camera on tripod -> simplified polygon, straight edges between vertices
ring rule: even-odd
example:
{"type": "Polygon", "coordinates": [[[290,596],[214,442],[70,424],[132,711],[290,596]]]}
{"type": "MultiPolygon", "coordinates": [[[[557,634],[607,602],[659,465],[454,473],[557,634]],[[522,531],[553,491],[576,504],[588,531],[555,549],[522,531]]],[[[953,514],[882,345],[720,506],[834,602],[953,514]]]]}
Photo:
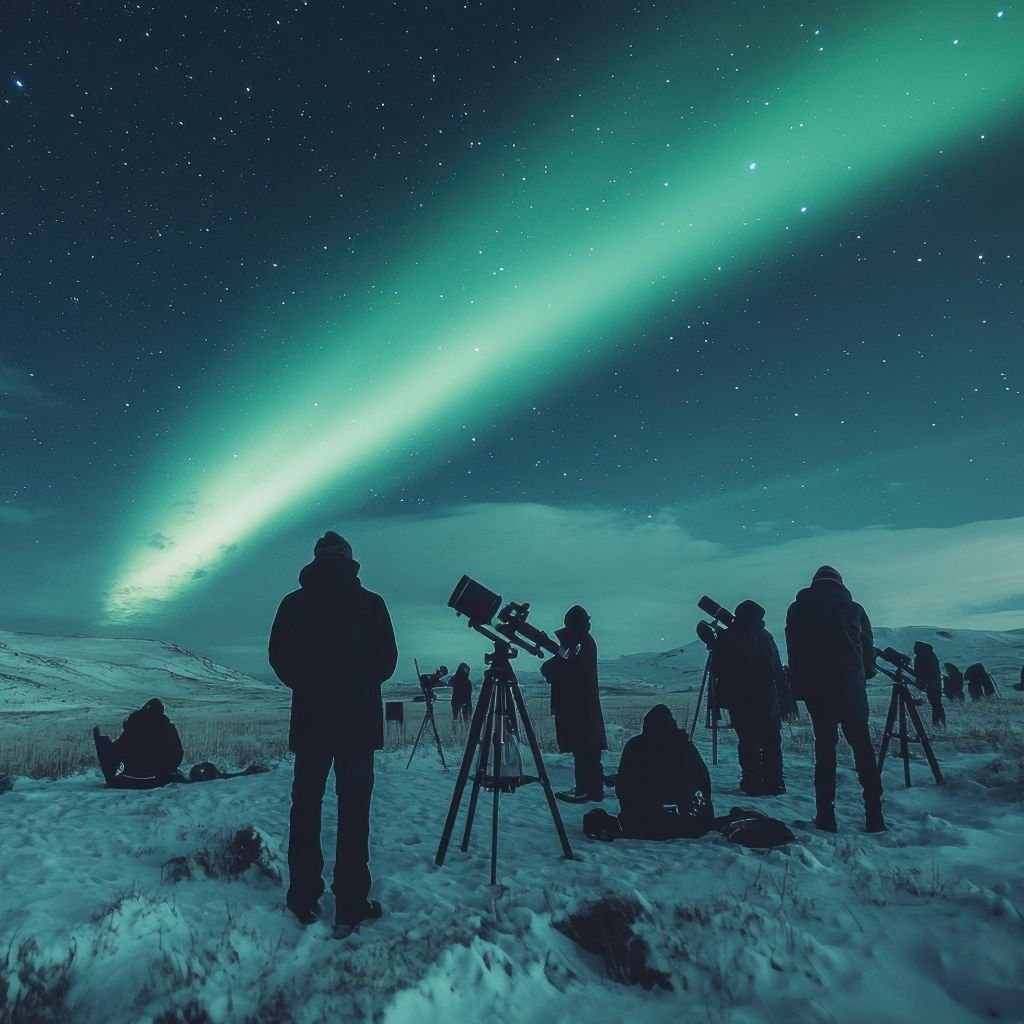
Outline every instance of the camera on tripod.
{"type": "Polygon", "coordinates": [[[705,645],[710,652],[719,636],[735,622],[735,617],[730,611],[704,594],[696,604],[699,608],[711,617],[712,621],[701,620],[697,623],[696,632],[699,638],[705,645]]]}
{"type": "Polygon", "coordinates": [[[443,679],[448,673],[447,666],[441,664],[434,673],[424,674],[419,674],[419,683],[422,691],[420,695],[413,699],[417,702],[424,702],[431,703],[437,699],[436,689],[446,687],[451,684],[443,679]]]}
{"type": "Polygon", "coordinates": [[[900,652],[891,647],[883,649],[874,648],[875,658],[880,658],[892,665],[899,671],[908,673],[912,679],[916,678],[912,669],[913,661],[911,657],[900,652]]]}

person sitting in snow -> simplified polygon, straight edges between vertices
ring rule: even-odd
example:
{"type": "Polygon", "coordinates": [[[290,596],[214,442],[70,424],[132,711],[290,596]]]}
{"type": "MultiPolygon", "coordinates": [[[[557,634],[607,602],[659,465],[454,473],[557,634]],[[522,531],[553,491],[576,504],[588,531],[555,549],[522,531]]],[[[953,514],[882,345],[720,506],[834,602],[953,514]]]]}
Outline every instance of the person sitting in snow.
{"type": "Polygon", "coordinates": [[[750,599],[736,606],[734,623],[718,635],[711,648],[710,668],[715,677],[717,702],[729,711],[731,723],[737,734],[738,757],[741,771],[740,789],[749,796],[771,796],[785,793],[781,739],[781,694],[786,691],[786,680],[775,641],[764,625],[765,609],[750,599]]]}
{"type": "Polygon", "coordinates": [[[624,837],[659,840],[702,836],[713,827],[714,814],[709,770],[684,729],[677,725],[670,709],[659,703],[646,714],[641,734],[630,739],[623,749],[615,785],[620,804],[619,821],[624,837]]]}
{"type": "Polygon", "coordinates": [[[123,731],[115,742],[101,733],[98,726],[92,730],[101,769],[107,785],[114,788],[145,789],[163,786],[171,782],[188,781],[178,770],[183,758],[183,747],[176,728],[166,715],[162,702],[154,697],[140,708],[132,712],[123,723],[123,731]]]}
{"type": "Polygon", "coordinates": [[[924,690],[932,710],[932,725],[936,726],[946,726],[946,715],[942,703],[942,685],[940,664],[931,644],[917,640],[914,644],[914,654],[913,671],[918,687],[924,690]]]}

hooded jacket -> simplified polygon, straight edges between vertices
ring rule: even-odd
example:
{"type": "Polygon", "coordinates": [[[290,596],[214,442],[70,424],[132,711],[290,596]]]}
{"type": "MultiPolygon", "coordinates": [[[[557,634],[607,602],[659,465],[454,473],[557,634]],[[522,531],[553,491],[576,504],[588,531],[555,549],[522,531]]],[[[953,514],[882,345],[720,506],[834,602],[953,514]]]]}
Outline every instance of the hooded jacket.
{"type": "Polygon", "coordinates": [[[183,747],[176,728],[166,715],[163,704],[159,699],[153,698],[140,708],[130,713],[123,723],[123,731],[111,748],[112,759],[124,765],[123,774],[136,778],[154,778],[162,785],[170,779],[183,760],[183,747]]]}
{"type": "Polygon", "coordinates": [[[734,623],[717,637],[711,652],[711,669],[716,679],[717,703],[729,710],[732,720],[780,721],[780,694],[786,693],[786,681],[777,647],[772,636],[764,627],[764,609],[754,601],[747,600],[737,606],[734,623]]]}
{"type": "Polygon", "coordinates": [[[854,601],[848,589],[836,580],[821,579],[798,593],[787,614],[786,635],[793,698],[805,701],[812,710],[819,709],[840,719],[851,716],[867,721],[868,711],[865,681],[876,675],[873,634],[870,622],[864,609],[854,601]]]}
{"type": "Polygon", "coordinates": [[[397,663],[397,650],[392,623],[383,598],[363,588],[358,578],[359,563],[349,558],[316,558],[299,573],[300,588],[286,595],[280,605],[270,634],[269,661],[277,675],[293,692],[288,746],[295,753],[318,741],[349,750],[370,750],[383,748],[383,710],[380,687],[393,673],[397,663]]]}
{"type": "Polygon", "coordinates": [[[913,671],[920,688],[937,687],[941,686],[941,671],[939,662],[932,645],[922,641],[917,641],[914,645],[914,653],[913,671]]]}
{"type": "Polygon", "coordinates": [[[616,791],[620,804],[624,830],[629,831],[634,825],[643,830],[643,823],[658,819],[666,806],[676,806],[680,815],[692,815],[709,823],[714,816],[709,770],[684,729],[678,727],[667,705],[657,705],[645,715],[642,733],[630,739],[623,750],[616,782],[616,791]]]}

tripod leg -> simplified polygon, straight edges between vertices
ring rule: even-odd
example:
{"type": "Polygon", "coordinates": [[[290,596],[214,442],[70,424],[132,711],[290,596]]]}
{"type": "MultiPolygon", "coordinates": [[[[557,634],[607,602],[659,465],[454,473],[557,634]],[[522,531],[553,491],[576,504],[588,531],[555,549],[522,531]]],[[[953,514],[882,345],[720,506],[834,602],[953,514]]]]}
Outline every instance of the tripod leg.
{"type": "Polygon", "coordinates": [[[511,691],[534,758],[538,773],[566,860],[575,858],[564,827],[536,738],[526,707],[525,702],[517,682],[513,681],[511,691]]]}
{"type": "Polygon", "coordinates": [[[916,707],[910,704],[908,708],[912,722],[937,784],[943,784],[944,780],[928,736],[916,707]]]}
{"type": "Polygon", "coordinates": [[[461,846],[462,851],[466,852],[468,848],[480,790],[486,776],[486,768],[492,742],[495,716],[494,702],[497,692],[495,688],[491,694],[483,734],[480,743],[480,752],[469,803],[464,834],[461,846]]]}
{"type": "Polygon", "coordinates": [[[506,698],[504,684],[499,684],[497,695],[495,718],[496,728],[499,732],[499,741],[493,744],[493,776],[494,782],[493,793],[491,841],[491,885],[495,885],[497,880],[497,861],[499,826],[499,801],[501,789],[501,774],[503,751],[503,737],[504,731],[506,698]]]}
{"type": "Polygon", "coordinates": [[[493,680],[489,681],[485,678],[482,688],[480,700],[474,713],[461,766],[458,774],[452,799],[435,859],[435,863],[439,866],[443,865],[449,843],[476,748],[480,740],[481,730],[493,688],[493,680]]]}
{"type": "Polygon", "coordinates": [[[705,687],[710,673],[710,653],[709,653],[704,669],[695,707],[690,733],[691,741],[695,734],[697,725],[699,720],[700,710],[705,691],[705,687]]]}
{"type": "Polygon", "coordinates": [[[714,675],[709,672],[708,695],[707,705],[712,735],[712,765],[717,767],[718,761],[717,751],[718,747],[718,727],[719,711],[717,703],[716,682],[714,675]]]}
{"type": "Polygon", "coordinates": [[[912,702],[902,687],[898,687],[899,697],[899,734],[904,771],[905,787],[911,787],[909,739],[908,738],[906,707],[912,702]]]}
{"type": "Polygon", "coordinates": [[[446,773],[449,770],[445,760],[443,749],[437,728],[435,719],[432,709],[429,717],[435,741],[436,746],[443,769],[446,773]]]}
{"type": "Polygon", "coordinates": [[[884,765],[891,738],[893,734],[892,731],[897,712],[897,706],[898,698],[896,689],[893,689],[878,756],[878,770],[880,775],[884,765]]]}
{"type": "Polygon", "coordinates": [[[424,731],[427,724],[428,717],[432,717],[428,706],[425,711],[424,718],[419,730],[407,763],[407,771],[410,766],[414,755],[417,749],[424,731]]]}

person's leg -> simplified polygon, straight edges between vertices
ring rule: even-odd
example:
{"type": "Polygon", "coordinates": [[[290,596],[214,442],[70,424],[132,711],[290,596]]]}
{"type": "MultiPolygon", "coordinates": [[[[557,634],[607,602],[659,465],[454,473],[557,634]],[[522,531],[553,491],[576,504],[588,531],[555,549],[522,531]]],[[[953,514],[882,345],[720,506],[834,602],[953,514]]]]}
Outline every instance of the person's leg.
{"type": "Polygon", "coordinates": [[[737,747],[738,759],[741,772],[740,788],[749,795],[760,795],[764,787],[764,780],[762,776],[761,750],[756,723],[743,718],[733,718],[732,722],[737,738],[737,747]]]}
{"type": "Polygon", "coordinates": [[[367,917],[368,896],[372,882],[369,866],[369,823],[374,774],[374,751],[340,751],[334,759],[338,804],[338,824],[336,854],[332,889],[336,897],[336,919],[339,924],[353,924],[367,917]]]}
{"type": "Polygon", "coordinates": [[[601,765],[601,749],[596,746],[587,746],[574,752],[575,784],[575,791],[577,795],[582,794],[594,799],[603,799],[603,773],[601,765]]]}
{"type": "Polygon", "coordinates": [[[828,831],[836,831],[836,824],[834,806],[836,779],[836,748],[838,741],[838,724],[836,719],[825,710],[807,705],[812,722],[815,746],[815,762],[814,777],[816,812],[815,819],[821,829],[828,831]]]}
{"type": "Polygon", "coordinates": [[[781,742],[781,722],[770,719],[766,719],[763,724],[761,730],[761,764],[764,782],[764,791],[770,795],[777,795],[786,791],[784,776],[781,742]]]}
{"type": "Polygon", "coordinates": [[[885,827],[881,803],[883,790],[876,757],[871,741],[867,720],[849,719],[842,722],[843,734],[851,748],[854,756],[855,766],[862,789],[866,816],[867,827],[869,831],[884,831],[885,827]]]}
{"type": "Polygon", "coordinates": [[[320,840],[322,800],[332,760],[329,749],[317,746],[296,753],[293,779],[288,851],[289,881],[287,904],[300,919],[312,912],[324,890],[323,873],[324,864],[320,840]]]}

